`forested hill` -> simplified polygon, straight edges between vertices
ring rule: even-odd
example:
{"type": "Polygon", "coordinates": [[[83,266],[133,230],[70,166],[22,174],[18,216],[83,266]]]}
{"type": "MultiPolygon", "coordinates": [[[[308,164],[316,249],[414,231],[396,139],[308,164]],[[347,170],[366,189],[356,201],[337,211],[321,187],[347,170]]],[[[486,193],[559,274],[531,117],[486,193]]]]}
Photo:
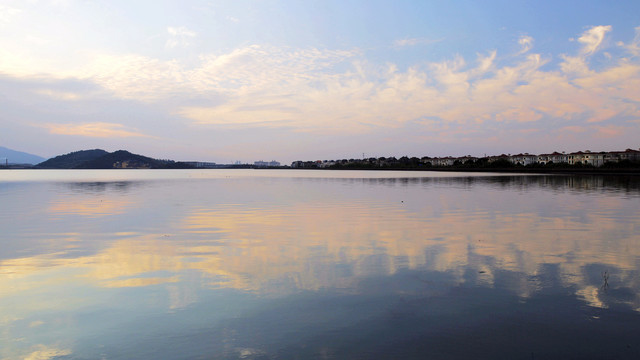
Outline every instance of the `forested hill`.
{"type": "Polygon", "coordinates": [[[124,150],[116,151],[112,153],[98,149],[73,152],[65,155],[61,155],[46,161],[37,165],[38,168],[55,169],[112,169],[121,168],[144,169],[181,168],[191,168],[188,164],[167,160],[159,160],[140,155],[134,154],[124,150]]]}
{"type": "Polygon", "coordinates": [[[101,157],[110,153],[101,149],[94,149],[92,150],[85,150],[73,152],[67,154],[54,157],[36,165],[37,168],[54,169],[71,169],[76,168],[83,164],[101,157]]]}

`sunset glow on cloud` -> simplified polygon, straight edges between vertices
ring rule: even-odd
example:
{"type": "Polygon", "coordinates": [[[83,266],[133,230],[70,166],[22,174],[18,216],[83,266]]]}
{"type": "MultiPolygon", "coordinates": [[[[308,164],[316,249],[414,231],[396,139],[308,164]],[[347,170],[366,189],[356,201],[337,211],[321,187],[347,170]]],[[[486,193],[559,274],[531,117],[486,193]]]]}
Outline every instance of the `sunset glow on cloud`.
{"type": "Polygon", "coordinates": [[[98,123],[86,123],[84,124],[45,124],[44,127],[48,128],[52,134],[81,136],[88,137],[102,137],[107,138],[130,137],[140,137],[145,135],[130,131],[124,129],[124,126],[120,124],[98,123]]]}
{"type": "MultiPolygon", "coordinates": [[[[590,13],[554,29],[546,29],[545,19],[519,28],[509,21],[484,24],[473,33],[457,22],[439,30],[420,22],[412,11],[452,12],[452,8],[384,4],[383,8],[394,7],[397,20],[371,10],[366,20],[348,12],[350,7],[327,2],[343,12],[340,17],[354,23],[326,24],[326,28],[312,28],[302,22],[312,10],[294,6],[280,18],[261,18],[257,10],[272,6],[287,9],[287,2],[214,5],[196,0],[180,6],[182,11],[192,17],[170,16],[167,22],[152,17],[171,10],[153,8],[153,4],[45,2],[40,7],[16,1],[0,8],[0,91],[16,84],[28,95],[0,100],[11,110],[3,113],[1,119],[25,137],[10,144],[10,138],[0,138],[4,144],[50,155],[94,146],[90,138],[104,138],[103,146],[110,148],[107,139],[137,138],[135,145],[151,156],[228,162],[230,152],[249,162],[263,156],[284,160],[351,157],[364,151],[381,156],[423,155],[568,150],[608,150],[638,147],[640,110],[640,25],[590,13]],[[355,23],[379,20],[381,26],[365,36],[356,30],[355,23]],[[118,118],[93,119],[104,109],[117,112],[118,118]],[[116,14],[135,14],[135,9],[149,12],[134,19],[123,19],[116,14]],[[105,17],[98,30],[89,21],[103,11],[105,17]],[[412,26],[383,28],[385,24],[413,20],[412,26]],[[279,31],[278,20],[288,27],[300,26],[300,32],[279,31]],[[76,16],[84,19],[63,27],[64,19],[76,16]],[[332,34],[328,28],[334,25],[347,32],[332,34]],[[80,137],[71,143],[59,136],[72,135],[80,137]],[[59,18],[44,18],[47,8],[59,18]],[[46,136],[37,130],[42,128],[50,130],[46,136]],[[580,137],[566,136],[569,129],[580,137]],[[81,85],[92,91],[76,90],[81,85]]],[[[638,6],[613,4],[605,14],[629,13],[638,6]]],[[[555,14],[541,4],[536,10],[544,14],[552,25],[555,14]]],[[[512,17],[521,16],[519,8],[499,9],[500,5],[490,5],[495,12],[513,11],[512,17]]],[[[327,13],[321,11],[317,16],[332,22],[327,13]]]]}

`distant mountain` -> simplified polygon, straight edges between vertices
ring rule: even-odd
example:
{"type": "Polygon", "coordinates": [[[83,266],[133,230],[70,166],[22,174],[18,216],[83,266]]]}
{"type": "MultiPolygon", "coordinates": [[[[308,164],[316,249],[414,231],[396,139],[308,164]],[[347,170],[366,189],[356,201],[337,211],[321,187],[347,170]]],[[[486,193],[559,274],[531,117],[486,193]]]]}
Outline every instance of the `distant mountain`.
{"type": "Polygon", "coordinates": [[[93,150],[86,150],[78,151],[63,155],[60,155],[37,164],[37,168],[54,169],[71,169],[76,168],[87,162],[89,162],[109,154],[107,151],[100,149],[95,149],[93,150]]]}
{"type": "Polygon", "coordinates": [[[9,164],[37,164],[45,160],[45,158],[35,155],[19,151],[14,150],[4,147],[0,147],[0,165],[4,165],[8,161],[9,164]]]}
{"type": "Polygon", "coordinates": [[[59,169],[107,169],[130,168],[140,169],[179,168],[192,168],[192,166],[184,163],[167,160],[159,160],[135,154],[122,150],[111,153],[99,149],[93,150],[86,150],[74,152],[68,154],[55,157],[37,165],[38,168],[59,169]]]}

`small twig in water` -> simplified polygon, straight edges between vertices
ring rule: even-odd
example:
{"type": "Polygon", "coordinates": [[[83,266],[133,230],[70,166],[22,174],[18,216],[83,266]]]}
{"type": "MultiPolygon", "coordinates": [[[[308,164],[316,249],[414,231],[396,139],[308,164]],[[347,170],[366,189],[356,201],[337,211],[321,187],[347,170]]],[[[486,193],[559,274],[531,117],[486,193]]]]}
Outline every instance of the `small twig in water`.
{"type": "Polygon", "coordinates": [[[609,275],[607,271],[604,271],[602,274],[603,281],[602,290],[606,290],[605,291],[608,289],[609,285],[608,283],[609,275]]]}

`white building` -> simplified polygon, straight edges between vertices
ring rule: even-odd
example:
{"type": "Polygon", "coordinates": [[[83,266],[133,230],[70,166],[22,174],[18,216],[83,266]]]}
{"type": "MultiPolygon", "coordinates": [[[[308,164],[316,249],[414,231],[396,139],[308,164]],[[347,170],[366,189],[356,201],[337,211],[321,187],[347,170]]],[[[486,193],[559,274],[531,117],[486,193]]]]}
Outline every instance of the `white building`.
{"type": "Polygon", "coordinates": [[[510,157],[510,161],[515,164],[524,165],[524,166],[537,163],[538,161],[538,157],[537,155],[533,155],[526,153],[523,154],[513,155],[510,157]]]}
{"type": "Polygon", "coordinates": [[[262,161],[258,161],[254,162],[254,166],[259,167],[280,167],[280,163],[274,160],[273,160],[269,162],[262,161]]]}

